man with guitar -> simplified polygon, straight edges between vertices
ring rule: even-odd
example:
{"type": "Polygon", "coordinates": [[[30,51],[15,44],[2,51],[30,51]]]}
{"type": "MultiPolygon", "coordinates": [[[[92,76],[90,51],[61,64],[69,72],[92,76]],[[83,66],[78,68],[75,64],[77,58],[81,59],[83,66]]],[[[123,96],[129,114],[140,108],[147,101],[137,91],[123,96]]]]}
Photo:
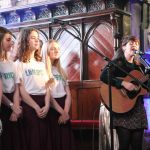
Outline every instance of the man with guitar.
{"type": "MultiPolygon", "coordinates": [[[[134,36],[127,36],[123,38],[120,49],[118,49],[112,61],[112,62],[117,65],[111,65],[110,68],[110,77],[111,75],[110,83],[112,86],[112,99],[113,121],[113,127],[115,128],[118,135],[119,143],[119,150],[133,150],[142,150],[142,145],[144,129],[148,128],[147,127],[147,118],[142,95],[146,93],[147,91],[146,87],[148,87],[147,83],[149,79],[149,75],[145,75],[144,70],[146,69],[145,68],[136,57],[136,51],[138,51],[140,43],[138,39],[134,36]],[[138,82],[132,78],[136,78],[140,80],[140,82],[138,82]],[[119,66],[120,68],[116,67],[119,66]],[[129,73],[128,75],[126,74],[129,73]],[[141,83],[143,84],[138,84],[141,83]],[[142,86],[145,85],[147,86],[142,86]]],[[[104,83],[102,85],[101,89],[101,93],[104,105],[108,108],[109,108],[109,94],[105,93],[108,92],[108,67],[106,66],[103,70],[101,75],[100,78],[104,83]]]]}

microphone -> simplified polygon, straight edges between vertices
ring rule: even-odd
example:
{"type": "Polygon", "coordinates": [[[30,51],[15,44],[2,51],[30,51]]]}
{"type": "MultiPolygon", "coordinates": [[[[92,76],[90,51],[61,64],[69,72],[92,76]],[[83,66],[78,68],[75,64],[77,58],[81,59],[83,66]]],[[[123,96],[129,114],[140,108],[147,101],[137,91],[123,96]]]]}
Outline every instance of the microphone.
{"type": "Polygon", "coordinates": [[[63,21],[58,19],[52,18],[51,21],[52,24],[58,24],[63,25],[67,25],[71,24],[70,21],[63,21]]]}
{"type": "Polygon", "coordinates": [[[144,52],[137,50],[136,51],[135,49],[134,54],[142,55],[146,54],[144,52]]]}

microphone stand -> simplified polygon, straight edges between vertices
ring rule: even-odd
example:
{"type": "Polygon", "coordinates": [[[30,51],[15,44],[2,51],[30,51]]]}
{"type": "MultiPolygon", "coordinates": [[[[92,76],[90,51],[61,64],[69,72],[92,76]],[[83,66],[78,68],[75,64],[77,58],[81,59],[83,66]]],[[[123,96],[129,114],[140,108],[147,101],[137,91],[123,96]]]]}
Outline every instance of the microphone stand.
{"type": "Polygon", "coordinates": [[[110,120],[110,132],[111,138],[110,142],[111,140],[111,145],[110,146],[111,150],[114,150],[114,141],[113,126],[113,118],[112,103],[112,96],[111,83],[111,79],[110,81],[111,77],[110,68],[112,64],[108,64],[107,66],[108,76],[108,83],[109,97],[109,106],[110,120]]]}
{"type": "MultiPolygon", "coordinates": [[[[146,58],[142,57],[144,55],[142,54],[140,55],[139,53],[140,58],[140,62],[145,66],[145,71],[146,75],[148,73],[150,73],[150,66],[148,62],[147,63],[146,58]]],[[[148,88],[148,96],[150,93],[150,88],[148,88]]]]}
{"type": "Polygon", "coordinates": [[[149,72],[150,70],[150,66],[148,62],[147,63],[146,58],[142,57],[143,56],[139,54],[141,63],[145,66],[145,73],[149,72]]]}
{"type": "MultiPolygon", "coordinates": [[[[110,69],[111,65],[112,65],[118,68],[123,72],[129,76],[136,81],[136,82],[144,87],[150,91],[150,88],[145,85],[140,81],[136,78],[123,69],[113,62],[107,57],[105,56],[100,52],[91,46],[87,44],[87,47],[91,49],[104,59],[104,60],[108,62],[109,65],[107,66],[108,68],[108,78],[109,88],[108,86],[109,94],[109,103],[110,119],[110,126],[111,142],[111,150],[114,150],[114,144],[113,129],[113,118],[112,103],[112,94],[111,89],[110,78],[111,80],[110,69]]],[[[84,42],[77,36],[76,36],[68,30],[66,29],[66,25],[65,27],[63,23],[63,25],[61,24],[60,23],[61,28],[65,31],[71,35],[76,39],[82,43],[84,42]]],[[[68,25],[72,27],[72,25],[70,24],[66,24],[68,25]]]]}

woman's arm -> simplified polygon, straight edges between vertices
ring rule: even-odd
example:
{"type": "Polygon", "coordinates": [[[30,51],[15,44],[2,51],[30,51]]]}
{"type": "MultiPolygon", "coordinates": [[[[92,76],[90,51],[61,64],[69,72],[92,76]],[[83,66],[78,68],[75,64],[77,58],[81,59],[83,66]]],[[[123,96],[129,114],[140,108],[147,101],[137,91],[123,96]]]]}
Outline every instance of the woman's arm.
{"type": "MultiPolygon", "coordinates": [[[[110,81],[111,85],[114,86],[119,89],[122,88],[122,83],[123,79],[119,78],[116,77],[116,73],[119,73],[120,72],[119,69],[118,69],[114,66],[110,64],[109,72],[111,76],[110,81]]],[[[105,67],[102,72],[100,78],[100,80],[107,84],[108,84],[108,68],[109,64],[106,66],[105,67]]],[[[117,61],[113,61],[116,65],[118,63],[119,64],[117,61]]]]}
{"type": "Polygon", "coordinates": [[[68,113],[64,111],[64,109],[59,105],[55,99],[51,96],[51,105],[59,114],[60,112],[60,116],[58,120],[59,123],[64,123],[70,118],[68,113]]]}
{"type": "Polygon", "coordinates": [[[13,101],[16,106],[20,106],[20,103],[21,99],[20,101],[19,89],[19,85],[17,83],[15,86],[14,96],[13,94],[13,101]]]}
{"type": "Polygon", "coordinates": [[[69,85],[66,85],[66,89],[65,87],[66,93],[66,97],[64,111],[67,113],[69,113],[71,105],[71,95],[69,87],[69,85]]]}
{"type": "MultiPolygon", "coordinates": [[[[119,66],[117,67],[115,66],[110,64],[109,72],[110,74],[110,84],[115,87],[119,89],[121,89],[123,87],[128,90],[130,91],[138,89],[137,88],[137,86],[130,82],[124,80],[124,77],[128,76],[127,75],[127,74],[122,72],[118,67],[122,68],[123,70],[127,70],[126,67],[127,69],[126,63],[123,62],[126,61],[122,58],[123,59],[113,60],[114,65],[115,64],[119,66]],[[120,77],[122,78],[119,78],[120,77]]],[[[100,80],[107,84],[108,84],[108,65],[107,65],[102,72],[100,78],[100,80]]]]}
{"type": "Polygon", "coordinates": [[[13,106],[13,102],[11,102],[3,93],[2,98],[2,103],[9,107],[12,107],[13,106]]]}
{"type": "Polygon", "coordinates": [[[20,115],[22,112],[22,108],[20,107],[19,96],[19,90],[17,85],[16,85],[13,97],[13,102],[9,99],[3,94],[2,97],[2,102],[7,106],[11,108],[13,112],[12,113],[10,117],[10,120],[13,121],[17,121],[17,119],[20,115]]]}
{"type": "Polygon", "coordinates": [[[42,107],[42,112],[41,110],[40,117],[42,118],[46,117],[47,113],[48,113],[50,105],[50,90],[48,89],[46,89],[45,101],[45,105],[46,106],[42,107]]]}
{"type": "Polygon", "coordinates": [[[2,98],[2,103],[3,103],[7,106],[11,108],[13,112],[11,114],[9,120],[12,121],[17,121],[18,116],[17,118],[17,114],[14,113],[17,112],[18,114],[18,111],[16,107],[13,102],[11,102],[3,93],[2,98]]]}
{"type": "Polygon", "coordinates": [[[2,91],[2,80],[0,78],[0,104],[1,106],[2,96],[3,92],[2,91]]]}
{"type": "Polygon", "coordinates": [[[15,86],[15,89],[13,97],[13,101],[15,108],[13,111],[18,115],[20,115],[22,112],[22,107],[20,105],[20,100],[21,102],[19,91],[19,86],[17,83],[15,86]]]}
{"type": "Polygon", "coordinates": [[[63,108],[59,105],[55,99],[50,95],[51,108],[52,106],[56,111],[62,115],[64,112],[63,108]]]}
{"type": "Polygon", "coordinates": [[[16,108],[16,107],[12,101],[10,101],[3,93],[2,98],[2,103],[11,108],[13,112],[16,112],[14,113],[18,114],[18,111],[21,111],[17,109],[19,108],[16,108]]]}
{"type": "Polygon", "coordinates": [[[64,125],[67,121],[68,119],[69,121],[70,116],[69,118],[69,114],[71,103],[71,97],[70,90],[68,85],[65,86],[66,93],[65,106],[64,107],[63,114],[61,114],[61,116],[59,118],[58,122],[60,123],[64,123],[64,125]]]}
{"type": "Polygon", "coordinates": [[[50,106],[50,100],[49,102],[50,98],[50,90],[48,89],[46,89],[45,102],[45,106],[49,108],[50,106]]]}
{"type": "Polygon", "coordinates": [[[22,97],[22,100],[36,111],[37,114],[40,118],[41,108],[39,106],[31,97],[27,92],[25,89],[23,84],[21,80],[21,83],[19,85],[20,93],[22,97]]]}

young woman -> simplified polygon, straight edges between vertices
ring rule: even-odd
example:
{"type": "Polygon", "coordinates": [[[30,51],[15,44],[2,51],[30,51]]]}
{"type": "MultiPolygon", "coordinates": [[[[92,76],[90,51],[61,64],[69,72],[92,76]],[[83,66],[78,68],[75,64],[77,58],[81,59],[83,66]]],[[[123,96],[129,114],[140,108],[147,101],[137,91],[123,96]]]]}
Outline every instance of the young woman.
{"type": "Polygon", "coordinates": [[[73,148],[73,139],[72,134],[70,121],[69,116],[69,112],[71,104],[71,96],[68,83],[67,82],[67,78],[65,73],[60,64],[60,48],[58,43],[54,40],[49,40],[48,43],[47,55],[48,57],[47,63],[47,67],[50,65],[52,65],[52,73],[56,81],[56,85],[52,88],[51,89],[51,94],[53,99],[52,104],[54,108],[51,108],[50,111],[49,115],[51,128],[52,130],[52,141],[54,150],[72,150],[73,148]],[[49,64],[48,62],[49,60],[50,62],[49,64]]]}
{"type": "MultiPolygon", "coordinates": [[[[114,112],[113,119],[113,125],[116,130],[118,136],[119,142],[119,150],[129,150],[131,146],[131,150],[142,150],[142,145],[144,129],[148,128],[147,127],[147,120],[146,113],[143,102],[143,98],[142,96],[138,96],[135,106],[129,111],[125,113],[121,114],[115,114],[114,112]]],[[[132,36],[127,36],[123,38],[122,42],[121,47],[118,51],[115,58],[114,57],[113,62],[119,66],[124,70],[127,72],[132,74],[132,71],[137,70],[144,76],[144,66],[137,61],[135,55],[135,51],[140,49],[139,48],[139,41],[136,37],[132,36]]],[[[129,91],[133,91],[137,89],[137,86],[129,81],[124,79],[124,78],[128,75],[113,65],[111,65],[110,72],[111,76],[111,80],[110,81],[111,85],[119,89],[123,88],[128,90],[129,91]]],[[[100,78],[103,82],[108,83],[108,75],[107,66],[106,66],[103,71],[100,78]]]]}
{"type": "Polygon", "coordinates": [[[3,131],[1,139],[2,141],[2,149],[5,150],[20,150],[21,146],[20,138],[19,125],[18,118],[20,115],[22,111],[21,107],[20,106],[19,91],[18,87],[16,83],[16,74],[15,76],[16,70],[15,65],[12,61],[8,60],[7,54],[11,48],[12,46],[12,33],[8,30],[6,28],[0,27],[0,75],[2,82],[3,92],[1,110],[1,117],[3,125],[3,131]]]}
{"type": "Polygon", "coordinates": [[[18,42],[18,44],[19,60],[17,65],[18,67],[18,80],[21,96],[23,101],[22,105],[23,109],[23,129],[25,137],[26,147],[25,149],[30,150],[51,150],[51,142],[47,114],[49,110],[50,104],[50,93],[49,89],[46,89],[46,82],[48,81],[48,77],[45,65],[41,60],[42,60],[41,55],[40,57],[39,35],[38,31],[34,28],[25,28],[20,31],[18,42]]]}

